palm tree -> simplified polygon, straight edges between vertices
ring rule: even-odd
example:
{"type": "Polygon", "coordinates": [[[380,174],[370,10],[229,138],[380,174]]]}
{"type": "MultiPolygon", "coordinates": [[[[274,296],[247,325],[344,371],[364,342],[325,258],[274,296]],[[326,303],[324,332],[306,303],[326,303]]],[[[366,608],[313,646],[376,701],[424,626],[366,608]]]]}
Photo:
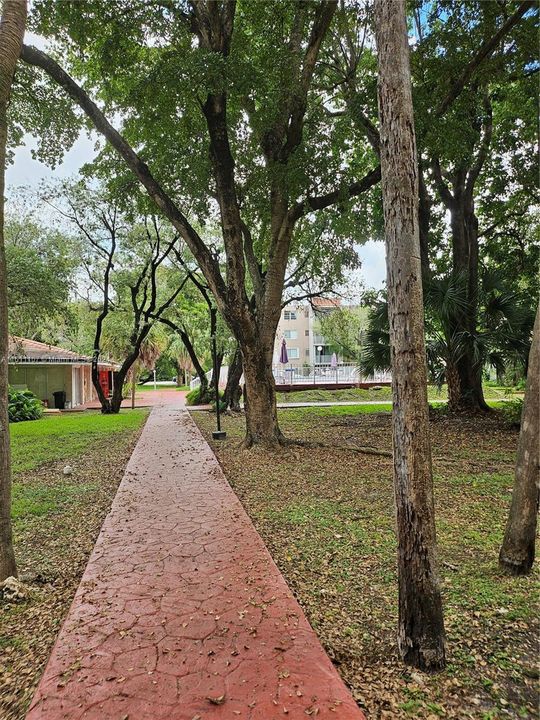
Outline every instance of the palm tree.
{"type": "MultiPolygon", "coordinates": [[[[466,408],[459,380],[458,365],[470,343],[474,348],[475,371],[480,372],[487,366],[495,369],[499,378],[509,368],[515,368],[525,375],[530,341],[530,335],[534,318],[533,311],[520,295],[507,287],[503,278],[495,270],[484,270],[481,276],[477,330],[473,337],[463,331],[460,318],[467,308],[466,281],[462,274],[455,273],[433,278],[425,283],[424,292],[426,339],[426,350],[430,379],[439,386],[447,382],[449,407],[453,412],[466,408]]],[[[383,298],[370,311],[367,330],[363,336],[360,369],[365,374],[372,375],[375,371],[390,369],[390,351],[387,304],[383,298]]]]}
{"type": "Polygon", "coordinates": [[[170,335],[168,345],[165,353],[170,359],[177,369],[177,385],[188,384],[188,378],[194,370],[193,363],[187,350],[179,335],[175,333],[170,335]]]}

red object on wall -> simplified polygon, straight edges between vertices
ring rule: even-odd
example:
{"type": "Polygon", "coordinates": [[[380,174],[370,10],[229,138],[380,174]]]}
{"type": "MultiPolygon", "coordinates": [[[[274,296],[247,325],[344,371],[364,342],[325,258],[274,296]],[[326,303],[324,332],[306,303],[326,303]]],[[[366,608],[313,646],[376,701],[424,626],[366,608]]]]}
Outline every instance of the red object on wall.
{"type": "Polygon", "coordinates": [[[110,374],[108,370],[99,370],[99,383],[106,397],[109,397],[111,388],[110,387],[110,374]]]}

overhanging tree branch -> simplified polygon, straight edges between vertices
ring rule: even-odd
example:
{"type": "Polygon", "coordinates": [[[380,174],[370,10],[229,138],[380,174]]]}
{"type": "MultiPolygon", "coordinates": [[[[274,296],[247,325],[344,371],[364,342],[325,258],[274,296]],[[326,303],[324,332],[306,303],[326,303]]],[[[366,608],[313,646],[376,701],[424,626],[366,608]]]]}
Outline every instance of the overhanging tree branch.
{"type": "Polygon", "coordinates": [[[21,59],[28,64],[43,69],[76,102],[98,130],[124,159],[129,167],[157,205],[178,231],[196,258],[208,281],[216,297],[224,303],[226,295],[226,288],[217,263],[208,248],[180,210],[156,180],[148,167],[119,132],[111,125],[102,112],[81,87],[50,56],[34,47],[23,45],[21,59]]]}
{"type": "Polygon", "coordinates": [[[345,201],[361,194],[377,184],[381,178],[381,167],[377,166],[359,181],[352,184],[345,188],[333,191],[324,195],[309,197],[293,206],[289,212],[290,220],[294,222],[304,216],[312,212],[324,209],[341,201],[345,201]]]}
{"type": "Polygon", "coordinates": [[[441,117],[461,93],[466,85],[477,70],[483,61],[491,55],[502,38],[518,23],[528,10],[537,7],[538,4],[536,0],[524,0],[518,7],[514,14],[508,18],[494,35],[482,44],[475,55],[462,71],[460,75],[453,83],[450,89],[435,111],[435,117],[441,117]]]}

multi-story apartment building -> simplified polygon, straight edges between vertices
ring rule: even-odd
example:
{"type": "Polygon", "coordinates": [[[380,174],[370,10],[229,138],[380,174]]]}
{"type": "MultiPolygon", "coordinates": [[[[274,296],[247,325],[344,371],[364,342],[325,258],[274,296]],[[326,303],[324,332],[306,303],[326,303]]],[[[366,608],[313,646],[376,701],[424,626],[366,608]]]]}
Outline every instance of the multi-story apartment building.
{"type": "Polygon", "coordinates": [[[282,339],[286,341],[289,364],[293,366],[327,364],[331,362],[331,352],[324,338],[318,331],[318,318],[325,313],[331,312],[341,304],[340,299],[314,298],[311,304],[290,304],[282,310],[277,330],[274,351],[274,361],[276,365],[279,361],[282,339]]]}

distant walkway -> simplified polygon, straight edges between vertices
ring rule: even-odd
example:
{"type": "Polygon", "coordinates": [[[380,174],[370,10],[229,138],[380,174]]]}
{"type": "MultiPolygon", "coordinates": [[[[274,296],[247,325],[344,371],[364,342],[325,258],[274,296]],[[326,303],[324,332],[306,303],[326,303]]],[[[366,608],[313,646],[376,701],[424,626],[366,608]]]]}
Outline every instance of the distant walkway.
{"type": "Polygon", "coordinates": [[[277,718],[355,720],[363,718],[223,474],[215,458],[179,399],[178,403],[155,406],[128,465],[110,514],[106,519],[76,595],[28,713],[27,720],[273,720],[277,718]]]}
{"type": "MultiPolygon", "coordinates": [[[[177,390],[173,387],[171,389],[143,390],[137,390],[135,397],[135,407],[152,407],[165,404],[182,404],[187,391],[183,391],[177,390]]],[[[80,409],[99,409],[101,406],[98,400],[94,400],[80,407],[80,409]]],[[[121,409],[127,409],[131,408],[131,395],[122,401],[121,409]]]]}

